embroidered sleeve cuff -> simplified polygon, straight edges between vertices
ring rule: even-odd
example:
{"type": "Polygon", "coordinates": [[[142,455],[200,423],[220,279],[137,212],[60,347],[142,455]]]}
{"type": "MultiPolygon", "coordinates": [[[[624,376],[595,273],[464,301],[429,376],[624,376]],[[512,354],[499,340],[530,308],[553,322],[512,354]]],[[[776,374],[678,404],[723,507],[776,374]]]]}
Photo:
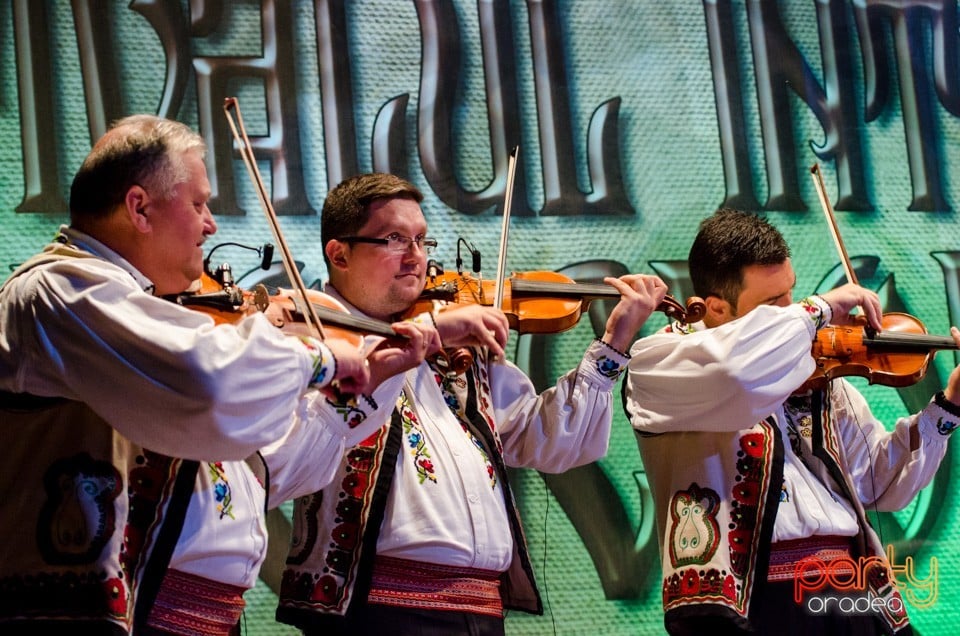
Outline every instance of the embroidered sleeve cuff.
{"type": "Polygon", "coordinates": [[[377,405],[373,398],[364,394],[357,396],[350,396],[346,397],[338,394],[336,398],[327,397],[326,401],[339,415],[346,429],[351,430],[355,428],[364,422],[372,411],[377,410],[377,405]]]}
{"type": "Polygon", "coordinates": [[[814,295],[803,299],[799,303],[804,309],[810,319],[814,322],[816,330],[822,329],[830,324],[833,318],[833,310],[831,305],[822,297],[818,295],[814,295]]]}
{"type": "Polygon", "coordinates": [[[336,359],[331,350],[321,341],[315,338],[308,336],[303,336],[299,338],[311,355],[312,359],[313,373],[310,380],[310,385],[320,388],[326,387],[336,376],[337,364],[336,359]]]}
{"type": "Polygon", "coordinates": [[[614,382],[618,380],[626,370],[629,359],[629,355],[617,350],[598,338],[594,342],[590,349],[593,365],[599,375],[614,382]]]}
{"type": "Polygon", "coordinates": [[[933,402],[938,408],[933,416],[936,431],[942,436],[949,436],[960,424],[960,407],[946,399],[942,391],[939,391],[934,397],[933,402]]]}

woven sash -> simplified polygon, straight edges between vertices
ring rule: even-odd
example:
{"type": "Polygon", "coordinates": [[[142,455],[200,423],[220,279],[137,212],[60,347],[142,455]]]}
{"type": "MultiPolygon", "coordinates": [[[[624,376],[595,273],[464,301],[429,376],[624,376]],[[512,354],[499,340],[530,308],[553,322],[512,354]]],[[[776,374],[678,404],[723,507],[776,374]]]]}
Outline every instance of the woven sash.
{"type": "Polygon", "coordinates": [[[831,566],[831,571],[838,575],[853,575],[855,562],[851,554],[852,537],[829,535],[777,542],[772,543],[767,581],[795,581],[797,564],[805,559],[819,559],[824,567],[838,559],[845,559],[831,566]]]}
{"type": "Polygon", "coordinates": [[[503,611],[499,587],[500,572],[477,569],[438,565],[382,556],[378,556],[375,562],[368,602],[385,605],[432,610],[453,611],[502,617],[503,611]]]}
{"type": "Polygon", "coordinates": [[[169,568],[165,576],[148,620],[147,634],[159,634],[170,633],[185,636],[227,636],[233,633],[240,620],[245,604],[242,596],[245,588],[218,582],[169,568]]]}

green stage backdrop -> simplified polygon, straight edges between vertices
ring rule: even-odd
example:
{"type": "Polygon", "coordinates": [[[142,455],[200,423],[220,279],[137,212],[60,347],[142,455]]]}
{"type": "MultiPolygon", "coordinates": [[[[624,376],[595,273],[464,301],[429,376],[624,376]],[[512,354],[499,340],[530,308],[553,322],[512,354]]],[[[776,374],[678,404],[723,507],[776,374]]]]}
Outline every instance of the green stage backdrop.
{"type": "MultiPolygon", "coordinates": [[[[888,309],[906,309],[939,334],[960,321],[958,213],[960,188],[952,173],[960,160],[960,83],[957,3],[932,0],[782,1],[578,0],[236,0],[13,0],[0,3],[0,261],[11,268],[39,249],[65,219],[70,179],[93,142],[111,121],[134,112],[154,112],[186,122],[206,136],[220,239],[258,245],[272,240],[242,165],[233,152],[221,106],[226,96],[237,95],[287,238],[308,282],[324,279],[317,214],[327,190],[348,174],[379,169],[405,175],[425,191],[424,209],[446,269],[455,267],[458,246],[469,271],[466,245],[480,252],[484,277],[496,270],[508,151],[521,147],[507,261],[510,270],[550,269],[586,279],[630,271],[661,274],[678,298],[690,293],[683,260],[699,221],[724,203],[764,213],[783,231],[794,249],[798,296],[827,289],[844,279],[807,168],[819,161],[860,281],[880,292],[888,309]]],[[[546,616],[508,615],[508,634],[642,634],[662,632],[658,568],[650,498],[634,438],[624,417],[618,414],[607,458],[561,476],[517,471],[517,490],[546,606],[546,616]]],[[[950,482],[958,456],[951,450],[935,482],[904,512],[877,516],[917,629],[923,635],[955,633],[960,536],[955,523],[960,504],[950,482]]],[[[514,357],[542,387],[573,365],[605,316],[599,303],[574,330],[561,335],[513,338],[514,357]]],[[[957,359],[943,352],[921,384],[905,389],[864,387],[880,418],[889,423],[922,405],[940,386],[957,359]]],[[[275,597],[264,582],[248,597],[247,628],[252,635],[293,633],[272,621],[275,597]]],[[[241,273],[256,269],[257,257],[234,247],[216,253],[241,273]]],[[[644,334],[664,324],[661,316],[644,327],[644,334]]]]}

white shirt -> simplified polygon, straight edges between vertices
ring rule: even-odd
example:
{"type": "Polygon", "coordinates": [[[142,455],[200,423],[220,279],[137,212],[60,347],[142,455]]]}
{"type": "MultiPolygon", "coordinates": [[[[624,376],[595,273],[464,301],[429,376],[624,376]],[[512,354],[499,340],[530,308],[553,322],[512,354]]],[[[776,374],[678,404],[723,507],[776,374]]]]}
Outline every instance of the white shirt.
{"type": "Polygon", "coordinates": [[[85,402],[121,434],[140,446],[170,456],[202,461],[172,567],[239,586],[252,587],[265,554],[264,489],[243,459],[262,448],[276,465],[271,486],[273,502],[318,490],[328,481],[346,444],[367,436],[383,422],[370,418],[354,430],[314,392],[301,397],[314,373],[312,356],[300,341],[285,336],[261,315],[251,316],[234,325],[215,326],[210,317],[151,295],[152,283],[117,253],[88,235],[63,226],[61,233],[71,244],[100,258],[67,258],[29,270],[3,291],[8,295],[0,310],[0,389],[43,396],[61,396],[85,402]]]}
{"type": "MultiPolygon", "coordinates": [[[[642,432],[663,433],[687,431],[728,432],[744,430],[773,413],[784,439],[786,505],[782,496],[774,527],[774,541],[830,534],[852,535],[858,532],[852,506],[831,483],[825,484],[807,468],[793,451],[788,436],[783,401],[811,376],[815,366],[810,352],[816,327],[809,310],[795,303],[787,308],[760,306],[743,317],[710,330],[698,323],[690,334],[660,333],[638,340],[631,349],[629,401],[636,406],[630,409],[633,427],[642,432]]],[[[861,503],[883,510],[897,510],[906,505],[932,478],[946,449],[947,437],[938,433],[933,422],[916,414],[899,420],[890,434],[874,417],[862,395],[842,379],[833,382],[833,417],[838,423],[848,466],[861,503]],[[909,428],[917,425],[922,443],[916,451],[910,449],[909,428]]],[[[681,449],[673,461],[684,462],[681,449]]]]}
{"type": "Polygon", "coordinates": [[[828,485],[824,483],[805,466],[802,460],[793,450],[782,406],[776,414],[784,449],[783,484],[772,536],[773,542],[817,536],[856,536],[859,527],[854,509],[832,482],[828,485]]]}
{"type": "Polygon", "coordinates": [[[408,373],[404,389],[406,396],[416,396],[416,403],[410,406],[417,417],[419,426],[413,431],[406,430],[397,472],[388,499],[383,528],[378,541],[377,555],[503,572],[510,566],[513,547],[500,480],[492,477],[488,467],[492,468],[475,445],[472,436],[466,432],[443,401],[441,393],[431,373],[408,373]],[[422,434],[423,445],[419,454],[412,436],[422,434]],[[426,461],[431,470],[422,468],[426,461]]]}
{"type": "Polygon", "coordinates": [[[151,295],[152,283],[115,252],[88,236],[66,227],[60,230],[73,244],[101,258],[68,258],[28,271],[3,290],[8,299],[0,305],[0,389],[83,401],[119,433],[138,445],[169,456],[200,460],[241,460],[286,433],[297,399],[313,375],[313,358],[301,342],[283,335],[264,316],[254,315],[234,325],[215,326],[210,317],[151,295]]]}
{"type": "MultiPolygon", "coordinates": [[[[182,532],[170,562],[170,568],[248,589],[255,585],[267,550],[264,486],[245,461],[201,462],[192,498],[186,514],[182,532]]],[[[374,403],[360,398],[353,414],[363,413],[363,422],[352,428],[319,391],[311,390],[301,401],[296,413],[291,415],[291,425],[285,436],[260,451],[269,471],[270,507],[275,508],[285,501],[321,490],[333,476],[345,448],[366,438],[387,421],[392,411],[392,404],[376,409],[374,403]]],[[[380,386],[380,391],[393,392],[402,380],[402,376],[380,386]]]]}
{"type": "MultiPolygon", "coordinates": [[[[427,363],[406,373],[405,395],[411,398],[410,408],[418,424],[404,431],[402,448],[377,547],[377,554],[419,561],[504,572],[510,565],[513,548],[501,483],[486,455],[481,452],[447,405],[427,363]],[[423,448],[418,451],[415,437],[422,434],[423,448]],[[431,470],[425,470],[423,462],[428,462],[431,470]]],[[[556,474],[606,455],[612,419],[611,391],[616,379],[600,374],[596,363],[602,356],[615,357],[622,367],[627,359],[595,340],[579,366],[559,379],[556,385],[539,395],[522,370],[508,362],[488,364],[493,418],[502,441],[504,462],[509,466],[533,468],[556,474]]]]}
{"type": "MultiPolygon", "coordinates": [[[[501,571],[510,566],[513,547],[501,485],[493,468],[446,404],[431,367],[425,362],[405,374],[403,387],[396,386],[391,404],[398,405],[403,394],[418,424],[406,428],[377,546],[377,554],[438,564],[501,571]],[[422,436],[423,447],[418,449],[418,436],[422,436]]],[[[502,444],[503,460],[507,466],[532,468],[555,474],[599,459],[606,454],[612,420],[612,390],[621,374],[602,374],[598,366],[606,360],[623,370],[628,358],[597,341],[592,342],[579,366],[558,379],[556,385],[539,394],[526,374],[511,362],[479,363],[488,374],[491,396],[490,411],[502,444]]],[[[356,314],[362,313],[343,299],[331,285],[324,289],[356,314]]]]}

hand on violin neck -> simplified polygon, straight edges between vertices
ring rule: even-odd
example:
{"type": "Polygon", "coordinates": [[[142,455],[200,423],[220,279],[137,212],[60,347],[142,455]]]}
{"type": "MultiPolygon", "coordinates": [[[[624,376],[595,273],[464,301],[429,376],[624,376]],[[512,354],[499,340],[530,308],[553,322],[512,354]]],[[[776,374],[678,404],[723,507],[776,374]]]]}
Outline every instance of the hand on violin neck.
{"type": "Polygon", "coordinates": [[[655,312],[667,294],[667,286],[659,277],[651,275],[631,274],[617,278],[607,277],[604,282],[616,288],[620,293],[620,300],[611,312],[606,323],[603,341],[618,351],[627,352],[638,332],[651,314],[655,312]]]}
{"type": "Polygon", "coordinates": [[[502,360],[505,356],[504,348],[509,336],[509,323],[507,317],[501,310],[490,307],[473,304],[471,305],[454,305],[437,312],[434,316],[443,347],[450,348],[469,346],[487,347],[495,360],[502,360]]]}
{"type": "Polygon", "coordinates": [[[367,358],[370,364],[371,374],[368,387],[370,393],[385,380],[420,365],[430,355],[441,350],[439,333],[432,325],[407,321],[395,323],[391,327],[399,334],[406,337],[402,340],[383,340],[368,353],[367,358]]]}
{"type": "Polygon", "coordinates": [[[881,331],[882,308],[879,296],[874,292],[855,284],[848,283],[820,295],[822,299],[828,303],[832,310],[832,317],[830,324],[839,326],[863,324],[864,318],[868,325],[877,331],[881,331]],[[856,307],[862,311],[862,316],[850,314],[856,307]]]}

